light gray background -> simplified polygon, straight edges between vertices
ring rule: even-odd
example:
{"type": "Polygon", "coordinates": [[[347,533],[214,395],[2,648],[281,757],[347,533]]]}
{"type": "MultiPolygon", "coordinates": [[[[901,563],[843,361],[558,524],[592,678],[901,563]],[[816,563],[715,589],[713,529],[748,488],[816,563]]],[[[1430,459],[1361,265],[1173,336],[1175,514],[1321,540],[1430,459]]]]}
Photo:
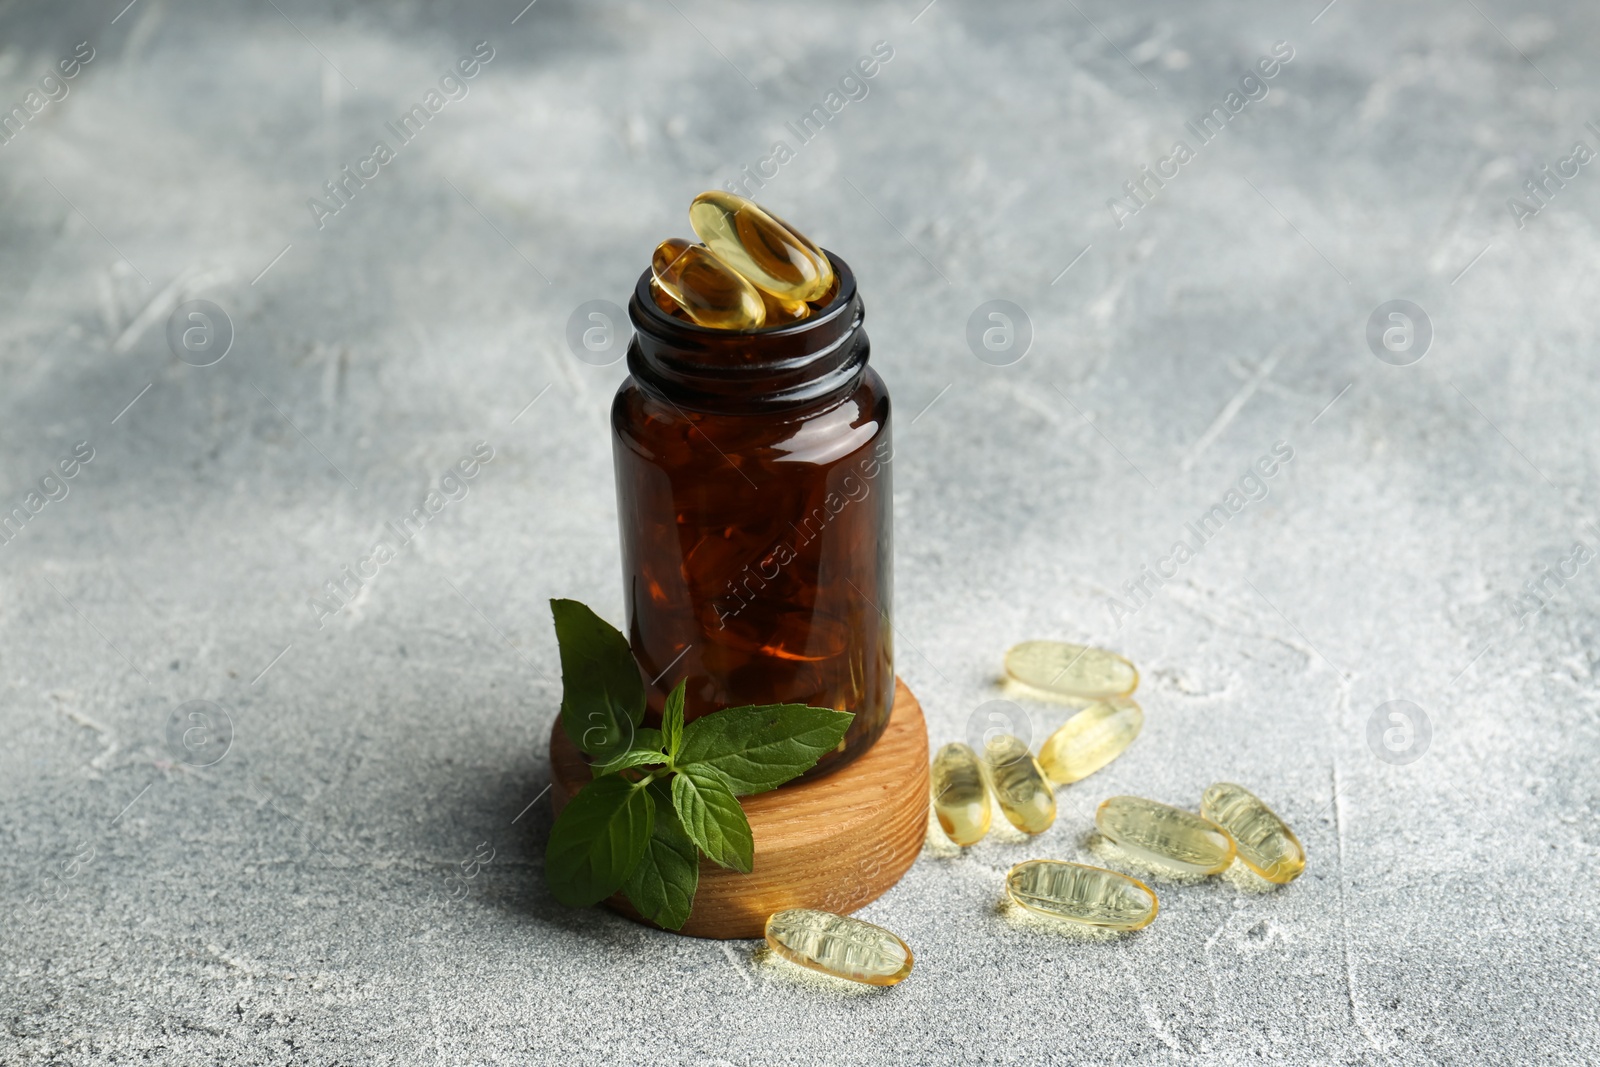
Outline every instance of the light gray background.
{"type": "MultiPolygon", "coordinates": [[[[113,3],[0,9],[0,101],[11,106],[82,39],[97,57],[0,155],[0,501],[9,509],[79,440],[96,458],[0,552],[0,1063],[1577,1063],[1596,1043],[1596,569],[1591,562],[1519,628],[1522,588],[1596,531],[1595,225],[1600,173],[1588,166],[1519,232],[1505,201],[1599,121],[1593,5],[1308,3],[745,4],[692,1],[444,5],[113,3]],[[542,885],[547,733],[560,688],[546,598],[572,596],[621,617],[607,405],[624,369],[580,363],[563,341],[568,314],[586,299],[625,300],[655,241],[687,231],[687,201],[753,163],[879,39],[895,58],[759,195],[855,266],[868,307],[874,359],[895,401],[898,668],[924,701],[934,744],[962,737],[1012,642],[1051,636],[1114,646],[1140,665],[1147,729],[1123,760],[1062,795],[1057,825],[1029,843],[998,834],[961,856],[931,846],[900,885],[863,912],[915,947],[916,973],[890,992],[833,988],[740,944],[685,940],[555,904],[542,885]],[[1093,942],[1020,921],[1000,906],[1004,870],[1028,856],[1116,861],[1088,839],[1095,804],[1124,791],[1190,806],[1219,777],[1252,785],[1300,830],[1311,866],[1289,889],[1157,880],[1162,915],[1138,936],[1093,942]],[[496,51],[483,73],[320,232],[305,203],[482,39],[496,51]],[[496,459],[354,603],[320,629],[308,602],[481,440],[496,459]],[[1296,58],[1149,206],[1117,228],[1107,204],[1281,39],[1296,58]],[[1135,616],[1118,624],[1111,600],[1279,440],[1295,459],[1135,616]],[[1409,368],[1380,363],[1363,339],[1371,310],[1398,297],[1420,303],[1437,331],[1429,354],[1409,368]],[[196,369],[168,351],[166,317],[188,296],[224,306],[237,332],[224,361],[196,369]],[[1024,306],[1036,340],[1012,367],[979,363],[963,341],[969,313],[991,297],[1024,306]],[[235,740],[216,766],[186,767],[165,739],[173,709],[200,698],[226,709],[235,740]],[[1391,698],[1425,708],[1434,736],[1420,760],[1394,766],[1367,745],[1368,718],[1391,698]]],[[[1029,702],[1037,742],[1066,709],[1029,702]]]]}

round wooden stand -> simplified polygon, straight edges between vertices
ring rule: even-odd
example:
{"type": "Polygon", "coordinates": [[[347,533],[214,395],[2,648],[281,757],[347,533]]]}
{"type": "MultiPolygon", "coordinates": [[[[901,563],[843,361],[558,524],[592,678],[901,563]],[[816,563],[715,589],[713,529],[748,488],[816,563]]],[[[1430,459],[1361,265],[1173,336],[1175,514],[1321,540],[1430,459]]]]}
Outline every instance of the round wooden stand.
{"type": "MultiPolygon", "coordinates": [[[[741,799],[754,835],[754,870],[748,876],[723,868],[702,856],[699,883],[691,915],[680,933],[703,938],[746,939],[763,937],[766,917],[784,908],[808,907],[846,915],[879,897],[898,881],[919,854],[927,826],[929,761],[927,732],[920,704],[897,678],[895,701],[887,728],[867,752],[832,774],[741,799]]],[[[552,801],[556,813],[593,776],[577,750],[556,721],[550,747],[553,774],[552,801]]],[[[637,921],[643,921],[620,893],[605,902],[614,910],[637,921]]]]}

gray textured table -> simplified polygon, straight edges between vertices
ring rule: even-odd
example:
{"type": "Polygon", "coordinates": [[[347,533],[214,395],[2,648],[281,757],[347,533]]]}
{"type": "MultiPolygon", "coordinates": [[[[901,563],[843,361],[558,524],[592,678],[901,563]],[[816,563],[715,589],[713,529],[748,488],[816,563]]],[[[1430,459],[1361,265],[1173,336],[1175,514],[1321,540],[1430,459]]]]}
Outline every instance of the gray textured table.
{"type": "MultiPolygon", "coordinates": [[[[3,232],[0,605],[0,1063],[1578,1063],[1597,1043],[1597,613],[1595,286],[1598,12],[1590,5],[1471,4],[929,4],[562,3],[218,6],[123,0],[0,11],[3,232]],[[606,407],[624,367],[568,350],[568,316],[587,300],[623,302],[656,239],[685,231],[687,200],[748,168],[766,183],[756,194],[855,265],[867,302],[875,362],[896,397],[897,657],[939,743],[964,736],[1013,641],[1051,635],[1117,647],[1142,667],[1147,730],[1121,762],[1063,794],[1056,827],[1028,844],[998,834],[961,856],[931,846],[900,885],[864,912],[915,946],[916,974],[887,993],[824,986],[742,944],[684,940],[555,904],[542,885],[546,737],[560,685],[546,598],[569,595],[621,615],[606,407]],[[1235,879],[1157,884],[1162,916],[1138,936],[1102,943],[1027,924],[999,906],[1007,866],[1031,855],[1094,860],[1093,806],[1122,791],[1190,805],[1218,777],[1250,783],[1297,826],[1311,854],[1307,875],[1276,894],[1235,879]],[[344,603],[312,604],[482,441],[494,458],[344,603]],[[968,317],[992,298],[1020,305],[1033,332],[1027,355],[968,348],[968,317]],[[840,83],[882,41],[874,77],[840,83]],[[212,301],[213,333],[179,304],[212,301]]],[[[1026,702],[1036,742],[1065,711],[1026,702]]]]}

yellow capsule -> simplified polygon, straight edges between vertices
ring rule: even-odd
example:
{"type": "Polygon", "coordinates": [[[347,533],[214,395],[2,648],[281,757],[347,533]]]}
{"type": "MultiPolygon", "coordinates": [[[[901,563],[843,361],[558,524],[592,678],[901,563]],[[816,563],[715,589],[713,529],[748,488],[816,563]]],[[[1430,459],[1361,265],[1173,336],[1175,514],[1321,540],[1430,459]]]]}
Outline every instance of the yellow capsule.
{"type": "Polygon", "coordinates": [[[851,981],[878,986],[893,986],[909,976],[913,967],[913,952],[900,938],[884,928],[859,920],[821,911],[796,908],[773,913],[768,919],[765,928],[765,939],[775,953],[798,965],[851,981]]]}
{"type": "Polygon", "coordinates": [[[1026,833],[1037,834],[1049,828],[1056,819],[1056,805],[1053,789],[1036,759],[1019,739],[1009,734],[1001,734],[989,740],[985,747],[984,769],[1002,812],[1013,826],[1026,833]]]}
{"type": "Polygon", "coordinates": [[[1044,742],[1038,757],[1041,766],[1053,783],[1064,785],[1079,781],[1105,766],[1123,752],[1139,734],[1143,723],[1142,708],[1131,700],[1097,703],[1075,714],[1044,742]]]}
{"type": "Polygon", "coordinates": [[[1137,688],[1139,675],[1132,663],[1120,656],[1102,649],[1054,641],[1026,641],[1013,647],[1005,655],[1005,669],[1008,676],[1018,682],[1038,690],[1065,696],[1101,700],[1128,696],[1137,688]]]}
{"type": "Polygon", "coordinates": [[[766,292],[758,289],[763,300],[766,326],[774,326],[807,318],[812,313],[812,306],[804,301],[791,301],[766,292]]]}
{"type": "Polygon", "coordinates": [[[652,300],[659,309],[670,316],[681,319],[688,319],[682,307],[662,290],[658,282],[652,277],[649,286],[652,300]]]}
{"type": "Polygon", "coordinates": [[[969,846],[982,839],[988,831],[991,821],[991,808],[989,794],[977,756],[968,745],[952,742],[939,750],[930,769],[930,785],[935,813],[941,827],[947,836],[958,845],[969,846]]]}
{"type": "Polygon", "coordinates": [[[1029,860],[1014,866],[1007,875],[1006,886],[1009,897],[1023,907],[1038,913],[1087,925],[1118,930],[1136,930],[1148,925],[1156,917],[1159,905],[1155,894],[1144,882],[1104,868],[1053,860],[1029,860]]]}
{"type": "Polygon", "coordinates": [[[1215,783],[1204,792],[1201,805],[1202,814],[1222,827],[1234,840],[1239,858],[1256,873],[1273,883],[1288,884],[1305,870],[1306,861],[1304,849],[1294,833],[1266,804],[1241,786],[1231,783],[1215,783]]]}
{"type": "Polygon", "coordinates": [[[744,331],[758,329],[765,323],[765,312],[760,293],[743,277],[702,245],[694,245],[680,238],[669,238],[659,244],[652,256],[652,275],[657,287],[684,311],[685,315],[696,324],[712,328],[744,331]]]}
{"type": "Polygon", "coordinates": [[[660,288],[659,276],[665,272],[689,249],[694,246],[692,242],[682,238],[667,238],[660,242],[652,254],[652,280],[654,288],[660,288]]]}
{"type": "Polygon", "coordinates": [[[1136,858],[1186,873],[1207,875],[1224,871],[1235,857],[1235,843],[1220,826],[1208,819],[1189,811],[1133,796],[1111,797],[1100,805],[1095,820],[1100,833],[1136,858]]]}
{"type": "Polygon", "coordinates": [[[711,251],[756,287],[791,301],[807,301],[824,295],[834,279],[831,263],[818,247],[793,228],[752,201],[729,192],[714,190],[697,195],[690,208],[690,222],[696,233],[711,251]]]}
{"type": "Polygon", "coordinates": [[[839,286],[839,275],[834,271],[831,281],[826,290],[809,301],[809,307],[819,310],[831,304],[838,294],[839,286]]]}

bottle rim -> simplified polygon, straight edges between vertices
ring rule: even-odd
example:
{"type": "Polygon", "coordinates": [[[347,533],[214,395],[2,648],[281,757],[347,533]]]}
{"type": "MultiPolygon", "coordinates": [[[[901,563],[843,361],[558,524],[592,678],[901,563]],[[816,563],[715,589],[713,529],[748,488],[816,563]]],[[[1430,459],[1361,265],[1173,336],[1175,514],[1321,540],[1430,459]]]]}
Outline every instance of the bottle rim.
{"type": "Polygon", "coordinates": [[[834,300],[805,319],[750,331],[716,330],[670,316],[657,307],[650,291],[651,271],[642,271],[628,308],[635,333],[628,347],[628,367],[640,386],[676,404],[714,411],[771,410],[847,396],[865,369],[871,350],[863,327],[864,309],[853,272],[845,261],[824,249],[840,281],[834,300]]]}

